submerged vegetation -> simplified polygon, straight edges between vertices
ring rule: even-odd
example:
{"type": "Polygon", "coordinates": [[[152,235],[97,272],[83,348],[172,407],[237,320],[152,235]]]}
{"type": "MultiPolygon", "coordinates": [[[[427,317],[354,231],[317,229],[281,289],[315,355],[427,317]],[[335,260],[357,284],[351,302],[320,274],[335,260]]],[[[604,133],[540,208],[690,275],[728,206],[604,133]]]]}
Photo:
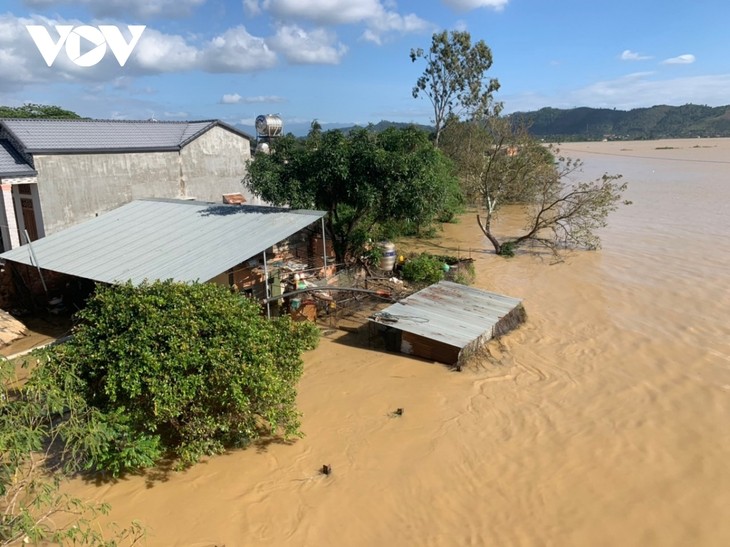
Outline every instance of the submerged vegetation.
{"type": "Polygon", "coordinates": [[[478,226],[490,242],[498,255],[512,256],[516,248],[530,244],[538,244],[548,248],[557,255],[559,249],[569,247],[596,249],[601,243],[595,231],[605,225],[608,214],[616,209],[627,186],[617,182],[621,175],[605,175],[597,180],[586,182],[569,182],[569,177],[579,172],[582,163],[559,155],[559,151],[547,149],[531,135],[528,126],[500,116],[501,105],[493,103],[492,94],[500,87],[496,79],[487,79],[484,74],[491,66],[491,50],[481,41],[472,46],[469,34],[465,32],[441,33],[433,34],[430,52],[426,56],[421,49],[411,53],[411,59],[426,58],[427,65],[414,90],[414,97],[421,91],[426,93],[434,107],[436,126],[435,144],[454,161],[462,190],[469,203],[476,205],[482,212],[476,216],[478,226]],[[492,223],[500,207],[508,202],[522,205],[527,219],[522,233],[499,239],[492,229],[492,223]]]}
{"type": "Polygon", "coordinates": [[[450,160],[430,142],[428,134],[413,127],[389,129],[380,133],[359,129],[346,134],[336,130],[322,133],[315,121],[307,138],[302,140],[289,135],[274,142],[271,155],[259,154],[250,164],[244,182],[250,190],[271,204],[327,211],[326,225],[339,264],[358,256],[369,239],[375,239],[387,232],[391,237],[427,232],[438,220],[451,220],[463,206],[462,194],[450,160]]]}
{"type": "MultiPolygon", "coordinates": [[[[108,511],[107,505],[88,504],[58,492],[62,479],[78,472],[92,472],[114,477],[155,465],[163,458],[171,459],[180,467],[196,463],[201,457],[248,445],[263,437],[293,438],[300,434],[299,414],[296,408],[296,385],[302,373],[302,352],[317,345],[319,330],[309,322],[295,323],[288,319],[266,320],[258,304],[217,285],[158,282],[134,288],[131,284],[98,288],[78,317],[80,322],[69,341],[42,351],[26,383],[16,381],[13,364],[3,360],[0,367],[2,387],[0,402],[0,545],[27,538],[31,542],[72,540],[79,544],[113,545],[88,525],[98,514],[108,511]],[[70,526],[59,525],[53,516],[67,515],[70,526]]],[[[135,524],[116,537],[132,540],[141,535],[141,528],[135,524]]]]}

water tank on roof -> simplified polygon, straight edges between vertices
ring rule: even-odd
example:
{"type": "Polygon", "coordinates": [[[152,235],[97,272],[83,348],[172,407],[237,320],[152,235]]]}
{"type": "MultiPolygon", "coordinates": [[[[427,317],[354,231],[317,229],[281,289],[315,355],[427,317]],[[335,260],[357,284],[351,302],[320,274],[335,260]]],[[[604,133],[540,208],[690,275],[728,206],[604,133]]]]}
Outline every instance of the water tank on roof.
{"type": "Polygon", "coordinates": [[[278,115],[258,115],[255,121],[255,127],[258,135],[264,137],[277,137],[283,135],[283,123],[281,119],[278,115]]]}

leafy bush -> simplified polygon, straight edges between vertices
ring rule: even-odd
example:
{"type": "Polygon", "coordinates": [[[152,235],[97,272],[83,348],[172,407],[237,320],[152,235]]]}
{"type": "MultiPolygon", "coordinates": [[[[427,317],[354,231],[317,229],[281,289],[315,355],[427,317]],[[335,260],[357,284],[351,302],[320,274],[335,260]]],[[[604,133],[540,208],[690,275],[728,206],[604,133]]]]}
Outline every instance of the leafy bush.
{"type": "Polygon", "coordinates": [[[403,267],[403,278],[407,281],[419,284],[431,284],[436,283],[444,278],[444,262],[438,258],[427,253],[423,253],[406,261],[403,267]]]}
{"type": "Polygon", "coordinates": [[[106,442],[108,429],[103,425],[104,417],[96,410],[88,407],[76,391],[74,378],[59,376],[58,381],[48,382],[48,376],[34,374],[26,384],[18,380],[15,364],[0,357],[0,545],[34,544],[113,545],[134,545],[144,534],[144,528],[135,521],[128,527],[105,534],[96,521],[97,517],[109,513],[109,504],[88,502],[61,491],[62,481],[83,468],[88,454],[97,446],[106,442]]]}
{"type": "Polygon", "coordinates": [[[176,457],[182,465],[190,465],[203,456],[222,452],[227,448],[244,446],[262,436],[281,435],[288,438],[299,434],[299,414],[295,408],[296,385],[302,373],[301,353],[316,346],[319,330],[308,322],[294,323],[288,317],[266,321],[255,301],[233,294],[225,288],[210,284],[185,284],[170,282],[158,282],[137,287],[130,284],[99,288],[78,316],[81,322],[70,341],[48,352],[48,362],[40,372],[58,382],[75,378],[75,388],[89,404],[101,412],[105,438],[90,450],[87,467],[115,473],[152,465],[164,451],[176,457]]]}

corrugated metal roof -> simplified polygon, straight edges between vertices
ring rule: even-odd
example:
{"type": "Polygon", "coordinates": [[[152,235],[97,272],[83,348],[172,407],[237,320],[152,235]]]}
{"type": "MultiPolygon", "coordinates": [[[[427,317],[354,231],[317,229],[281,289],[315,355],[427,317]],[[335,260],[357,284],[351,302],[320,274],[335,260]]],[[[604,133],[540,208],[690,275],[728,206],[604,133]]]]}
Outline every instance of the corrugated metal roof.
{"type": "Polygon", "coordinates": [[[486,332],[490,331],[501,319],[521,303],[519,299],[447,281],[441,281],[422,290],[386,308],[369,320],[388,325],[400,330],[442,342],[459,348],[463,348],[486,332]],[[398,320],[394,322],[383,321],[381,317],[389,317],[398,320]]]}
{"type": "Polygon", "coordinates": [[[178,150],[192,140],[212,127],[218,125],[251,140],[249,135],[229,125],[217,120],[191,121],[153,121],[53,119],[2,119],[0,123],[20,142],[28,153],[75,153],[165,150],[178,150]]]}
{"type": "MultiPolygon", "coordinates": [[[[190,201],[149,199],[134,201],[96,218],[32,242],[32,250],[41,268],[108,283],[131,281],[137,285],[145,280],[207,281],[290,236],[321,218],[325,212],[286,209],[260,206],[232,205],[190,201]]],[[[2,259],[35,266],[28,244],[0,255],[2,259]]]]}
{"type": "Polygon", "coordinates": [[[32,166],[28,164],[7,139],[0,139],[0,177],[13,177],[32,176],[37,174],[32,166]]]}

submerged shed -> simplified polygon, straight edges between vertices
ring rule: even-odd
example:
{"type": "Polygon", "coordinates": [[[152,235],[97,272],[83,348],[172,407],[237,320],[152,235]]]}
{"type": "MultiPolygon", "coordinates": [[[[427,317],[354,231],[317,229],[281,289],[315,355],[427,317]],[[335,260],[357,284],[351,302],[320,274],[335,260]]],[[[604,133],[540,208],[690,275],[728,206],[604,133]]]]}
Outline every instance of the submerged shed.
{"type": "Polygon", "coordinates": [[[453,365],[460,366],[468,356],[475,352],[489,340],[506,333],[525,321],[525,313],[520,299],[507,296],[447,281],[440,281],[402,300],[371,316],[370,321],[379,325],[385,330],[386,344],[389,349],[453,365]]]}

